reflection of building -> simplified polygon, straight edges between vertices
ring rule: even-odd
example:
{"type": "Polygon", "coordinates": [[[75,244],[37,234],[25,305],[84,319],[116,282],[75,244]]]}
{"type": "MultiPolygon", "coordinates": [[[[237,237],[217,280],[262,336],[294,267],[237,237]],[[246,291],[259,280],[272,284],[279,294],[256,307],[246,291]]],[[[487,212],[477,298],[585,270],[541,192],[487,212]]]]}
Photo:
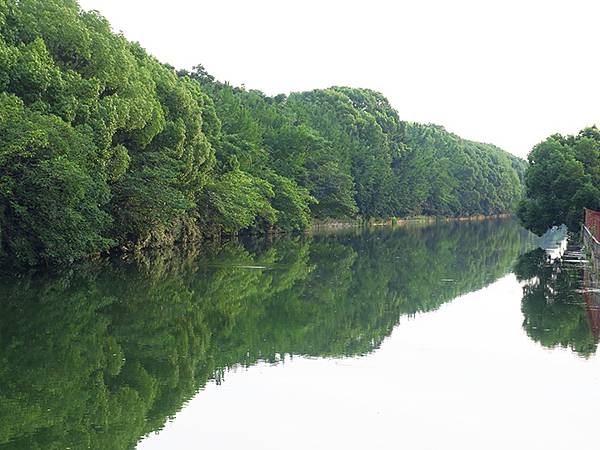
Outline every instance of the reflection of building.
{"type": "Polygon", "coordinates": [[[584,244],[591,257],[591,265],[586,267],[584,274],[584,295],[590,323],[594,336],[600,337],[600,279],[598,276],[600,268],[600,212],[587,209],[585,211],[585,223],[582,231],[584,244]]]}
{"type": "Polygon", "coordinates": [[[593,335],[598,339],[600,336],[600,293],[599,284],[593,270],[586,266],[584,270],[584,296],[588,317],[593,335]]]}

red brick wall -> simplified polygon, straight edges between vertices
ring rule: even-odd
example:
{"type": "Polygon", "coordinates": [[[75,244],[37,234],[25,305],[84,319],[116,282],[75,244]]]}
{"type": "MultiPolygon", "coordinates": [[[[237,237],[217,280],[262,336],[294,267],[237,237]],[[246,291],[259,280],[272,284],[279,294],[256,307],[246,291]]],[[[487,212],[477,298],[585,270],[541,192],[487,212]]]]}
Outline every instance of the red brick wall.
{"type": "Polygon", "coordinates": [[[592,234],[596,239],[596,240],[600,241],[600,212],[591,210],[586,208],[585,213],[585,224],[592,234]]]}

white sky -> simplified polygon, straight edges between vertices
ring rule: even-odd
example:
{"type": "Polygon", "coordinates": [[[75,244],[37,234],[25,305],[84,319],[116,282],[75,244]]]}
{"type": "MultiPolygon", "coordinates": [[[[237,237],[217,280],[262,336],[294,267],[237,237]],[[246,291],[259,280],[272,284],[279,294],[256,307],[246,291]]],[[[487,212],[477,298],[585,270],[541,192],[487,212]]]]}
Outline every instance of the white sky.
{"type": "Polygon", "coordinates": [[[96,9],[109,19],[116,31],[122,31],[131,40],[138,41],[160,60],[179,68],[190,68],[199,62],[220,80],[274,94],[340,85],[371,88],[385,94],[404,120],[438,123],[466,138],[494,143],[519,156],[525,156],[532,146],[554,132],[573,133],[586,126],[600,123],[600,25],[600,2],[596,0],[389,0],[251,0],[79,0],[83,9],[96,9]]]}

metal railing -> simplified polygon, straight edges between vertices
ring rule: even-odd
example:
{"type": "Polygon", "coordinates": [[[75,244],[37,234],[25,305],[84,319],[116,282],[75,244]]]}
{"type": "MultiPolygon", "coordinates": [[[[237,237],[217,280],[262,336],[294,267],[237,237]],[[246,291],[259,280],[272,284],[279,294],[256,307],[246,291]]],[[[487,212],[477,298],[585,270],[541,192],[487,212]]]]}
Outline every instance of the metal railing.
{"type": "Polygon", "coordinates": [[[588,253],[591,258],[591,269],[594,273],[598,274],[600,270],[600,242],[586,225],[582,225],[582,232],[584,245],[588,253]]]}

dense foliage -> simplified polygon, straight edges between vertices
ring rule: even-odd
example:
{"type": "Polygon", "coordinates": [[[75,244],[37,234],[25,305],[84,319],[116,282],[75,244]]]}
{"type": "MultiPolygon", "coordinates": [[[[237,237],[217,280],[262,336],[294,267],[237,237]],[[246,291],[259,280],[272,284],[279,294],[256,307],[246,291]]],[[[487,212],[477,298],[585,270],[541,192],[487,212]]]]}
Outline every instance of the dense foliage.
{"type": "Polygon", "coordinates": [[[112,33],[109,24],[95,12],[81,12],[75,1],[59,0],[0,1],[0,211],[1,253],[23,264],[51,261],[66,261],[105,250],[118,243],[148,240],[160,233],[192,223],[196,209],[196,197],[206,184],[208,173],[214,163],[214,154],[209,139],[218,133],[219,123],[209,98],[195,84],[187,82],[149,56],[139,47],[112,33]]]}
{"type": "Polygon", "coordinates": [[[148,55],[140,46],[113,32],[106,20],[97,13],[81,11],[75,0],[0,0],[0,259],[21,266],[70,261],[117,247],[127,249],[168,244],[181,240],[251,231],[306,229],[314,219],[383,218],[421,214],[453,216],[509,212],[520,195],[519,174],[524,164],[493,146],[465,141],[437,127],[406,124],[381,94],[366,89],[334,88],[273,97],[215,81],[200,65],[191,72],[175,70],[148,55]]]}
{"type": "Polygon", "coordinates": [[[326,236],[281,238],[271,242],[254,239],[244,244],[233,242],[198,255],[149,254],[138,262],[106,261],[83,263],[59,276],[15,277],[0,280],[0,435],[0,448],[29,450],[80,449],[130,449],[144,435],[163,426],[208,380],[222,381],[228,368],[252,365],[259,361],[277,362],[291,355],[334,357],[365,354],[378,348],[403,316],[431,311],[460,295],[483,287],[509,272],[517,256],[530,248],[530,235],[512,221],[488,221],[476,223],[340,232],[326,236]]]}
{"type": "Polygon", "coordinates": [[[515,210],[518,202],[522,198],[523,182],[526,165],[525,161],[509,154],[493,145],[468,141],[446,131],[442,126],[412,124],[407,127],[408,143],[410,147],[418,150],[406,163],[410,166],[409,173],[417,173],[419,177],[411,177],[406,192],[406,203],[410,202],[410,197],[418,206],[419,210],[428,215],[465,216],[480,214],[491,215],[515,210]]]}
{"type": "Polygon", "coordinates": [[[584,208],[600,210],[600,130],[594,126],[583,130],[576,136],[553,135],[535,147],[528,156],[529,166],[526,172],[526,196],[519,207],[518,214],[523,224],[536,233],[542,234],[551,226],[565,224],[572,230],[578,230],[583,220],[584,208]]]}

